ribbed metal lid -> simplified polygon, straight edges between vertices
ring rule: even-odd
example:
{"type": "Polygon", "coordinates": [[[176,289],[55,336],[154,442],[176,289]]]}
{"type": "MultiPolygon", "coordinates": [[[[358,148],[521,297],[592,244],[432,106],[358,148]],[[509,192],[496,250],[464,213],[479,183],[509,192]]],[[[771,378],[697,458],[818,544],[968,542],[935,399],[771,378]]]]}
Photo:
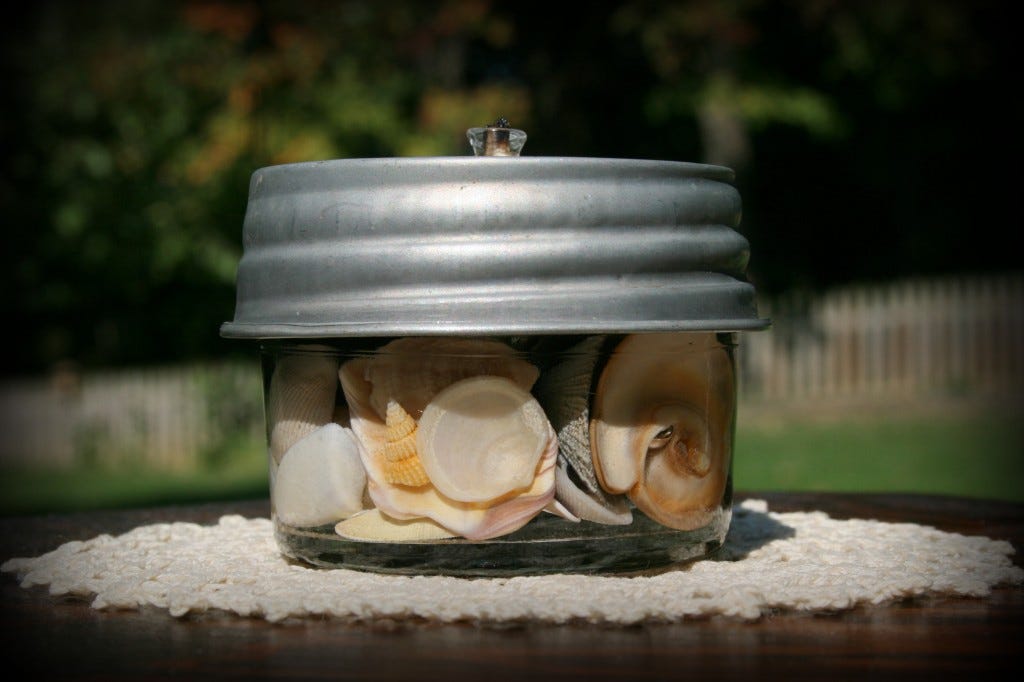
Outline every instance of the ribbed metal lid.
{"type": "Polygon", "coordinates": [[[235,319],[222,325],[222,336],[236,338],[295,338],[440,334],[518,334],[761,329],[769,323],[757,316],[754,288],[745,279],[750,245],[735,229],[740,219],[741,201],[728,168],[688,163],[621,159],[541,157],[432,157],[340,160],[266,167],[253,173],[244,225],[244,251],[238,268],[235,319]]]}

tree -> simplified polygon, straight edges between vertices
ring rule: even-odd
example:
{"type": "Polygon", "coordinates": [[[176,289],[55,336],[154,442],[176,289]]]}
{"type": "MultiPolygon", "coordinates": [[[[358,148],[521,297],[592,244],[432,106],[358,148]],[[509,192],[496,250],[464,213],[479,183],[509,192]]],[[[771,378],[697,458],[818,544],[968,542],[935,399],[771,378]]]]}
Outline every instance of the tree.
{"type": "Polygon", "coordinates": [[[5,356],[4,373],[39,371],[66,357],[87,365],[157,362],[250,351],[218,337],[218,325],[231,316],[249,176],[259,166],[344,157],[467,154],[464,130],[502,115],[529,132],[526,154],[627,157],[723,163],[734,167],[746,210],[741,228],[752,243],[751,277],[766,295],[799,286],[823,288],[858,279],[1019,267],[1011,250],[995,248],[1018,224],[1009,204],[1020,147],[1020,104],[1005,95],[1015,48],[1009,23],[996,3],[918,2],[857,3],[819,2],[601,0],[577,8],[570,25],[552,20],[548,4],[524,2],[508,6],[482,0],[435,2],[286,2],[77,3],[58,0],[23,10],[3,42],[2,64],[11,95],[0,123],[0,204],[8,225],[2,271],[18,342],[5,356]]]}

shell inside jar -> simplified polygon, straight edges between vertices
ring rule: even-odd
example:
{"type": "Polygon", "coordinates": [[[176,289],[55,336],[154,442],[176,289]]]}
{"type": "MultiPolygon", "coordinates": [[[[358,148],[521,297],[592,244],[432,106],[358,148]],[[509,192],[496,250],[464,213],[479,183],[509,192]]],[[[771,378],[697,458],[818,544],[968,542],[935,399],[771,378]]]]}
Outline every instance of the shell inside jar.
{"type": "Polygon", "coordinates": [[[274,361],[268,364],[267,406],[272,503],[277,522],[296,528],[329,527],[338,537],[357,542],[418,542],[481,541],[512,534],[543,514],[560,517],[560,523],[629,526],[638,512],[671,529],[688,530],[700,527],[724,501],[730,471],[734,384],[731,347],[715,334],[682,332],[564,339],[401,338],[355,354],[321,345],[270,350],[274,361]]]}

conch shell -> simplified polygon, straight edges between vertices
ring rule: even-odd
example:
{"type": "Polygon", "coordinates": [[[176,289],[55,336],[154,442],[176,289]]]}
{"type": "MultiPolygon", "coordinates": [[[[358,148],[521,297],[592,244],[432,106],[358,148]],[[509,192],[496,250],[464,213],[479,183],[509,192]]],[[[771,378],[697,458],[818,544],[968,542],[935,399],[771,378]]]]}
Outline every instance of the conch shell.
{"type": "Polygon", "coordinates": [[[402,339],[386,346],[392,353],[348,361],[339,372],[367,475],[369,496],[382,513],[396,520],[430,519],[449,531],[473,540],[495,537],[519,529],[553,500],[554,492],[554,466],[557,454],[557,439],[540,406],[527,390],[538,375],[535,367],[514,357],[510,348],[495,342],[450,339],[424,340],[402,339]],[[419,419],[416,435],[416,455],[429,480],[425,485],[408,485],[396,481],[384,452],[388,441],[387,413],[392,402],[419,419]]]}
{"type": "Polygon", "coordinates": [[[730,350],[717,342],[715,333],[668,333],[628,335],[617,347],[600,376],[594,397],[590,436],[597,478],[608,493],[626,493],[637,508],[661,524],[680,530],[693,530],[709,523],[714,509],[722,503],[730,469],[731,441],[735,411],[735,378],[730,350]]]}

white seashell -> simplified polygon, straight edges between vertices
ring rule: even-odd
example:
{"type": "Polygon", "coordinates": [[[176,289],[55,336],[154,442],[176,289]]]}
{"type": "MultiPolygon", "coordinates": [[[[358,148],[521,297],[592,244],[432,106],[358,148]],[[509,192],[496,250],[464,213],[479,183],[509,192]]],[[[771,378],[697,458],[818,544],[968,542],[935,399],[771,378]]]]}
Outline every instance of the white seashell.
{"type": "MultiPolygon", "coordinates": [[[[271,456],[275,462],[280,463],[283,454],[295,443],[316,429],[331,422],[334,417],[338,381],[337,376],[338,361],[332,356],[320,353],[285,355],[279,359],[272,375],[268,395],[268,406],[267,415],[270,427],[269,447],[271,456]]],[[[316,346],[310,349],[327,348],[316,346]]]]}
{"type": "Polygon", "coordinates": [[[359,513],[336,524],[335,529],[337,534],[347,539],[365,542],[404,542],[433,541],[456,537],[452,533],[429,519],[400,520],[389,518],[376,509],[371,509],[359,513]]]}
{"type": "Polygon", "coordinates": [[[358,452],[358,447],[352,431],[333,422],[314,431],[288,449],[279,464],[271,488],[275,511],[279,520],[288,525],[299,527],[316,526],[346,518],[364,509],[363,500],[366,477],[358,452]]]}
{"type": "Polygon", "coordinates": [[[590,394],[595,371],[606,336],[590,336],[563,352],[564,359],[543,373],[533,391],[548,415],[557,434],[559,443],[559,459],[556,471],[556,499],[565,506],[570,513],[582,519],[612,525],[628,525],[633,519],[624,496],[610,495],[602,489],[598,482],[592,458],[590,436],[590,394]]]}
{"type": "Polygon", "coordinates": [[[707,524],[714,509],[721,504],[730,468],[731,437],[735,406],[733,365],[728,350],[717,343],[716,334],[673,333],[669,334],[639,334],[626,337],[615,350],[600,377],[594,399],[591,438],[596,473],[601,486],[610,493],[625,493],[640,510],[661,524],[686,531],[707,524]]]}
{"type": "Polygon", "coordinates": [[[541,407],[529,393],[502,377],[480,376],[462,380],[439,392],[423,411],[417,434],[417,447],[423,467],[431,482],[442,495],[461,502],[485,502],[527,489],[532,484],[537,466],[549,440],[551,428],[541,407]]]}

